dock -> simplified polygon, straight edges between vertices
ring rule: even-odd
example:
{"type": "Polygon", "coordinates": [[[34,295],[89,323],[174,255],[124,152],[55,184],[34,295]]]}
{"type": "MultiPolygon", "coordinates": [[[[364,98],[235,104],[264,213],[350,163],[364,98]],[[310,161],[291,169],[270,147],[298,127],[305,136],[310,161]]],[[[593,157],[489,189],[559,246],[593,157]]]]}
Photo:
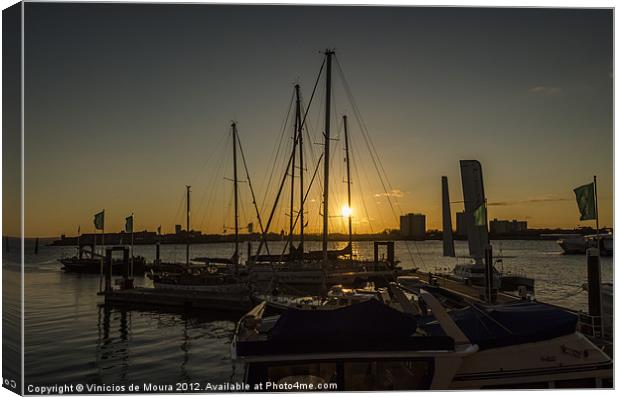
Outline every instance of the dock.
{"type": "MultiPolygon", "coordinates": [[[[469,300],[479,303],[485,303],[484,296],[485,292],[482,286],[469,285],[464,283],[444,276],[440,274],[426,273],[419,271],[415,271],[413,274],[414,277],[418,277],[421,282],[443,288],[449,290],[458,294],[469,300]]],[[[496,294],[496,299],[495,303],[509,303],[521,300],[519,296],[510,294],[505,292],[498,291],[496,294]]]]}
{"type": "Polygon", "coordinates": [[[187,309],[218,310],[233,312],[238,312],[242,314],[250,310],[254,305],[247,295],[230,296],[218,295],[202,291],[178,290],[135,287],[137,288],[115,289],[101,292],[98,294],[104,296],[106,303],[136,306],[170,307],[187,309]]]}

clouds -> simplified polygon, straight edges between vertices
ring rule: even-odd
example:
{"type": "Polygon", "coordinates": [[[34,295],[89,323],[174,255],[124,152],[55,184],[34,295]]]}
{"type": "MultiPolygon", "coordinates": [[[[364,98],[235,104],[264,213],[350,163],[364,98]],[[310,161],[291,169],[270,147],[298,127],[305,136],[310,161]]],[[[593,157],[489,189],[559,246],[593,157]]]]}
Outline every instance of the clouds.
{"type": "Polygon", "coordinates": [[[562,88],[557,86],[550,86],[540,85],[538,86],[534,86],[529,88],[528,91],[529,93],[534,94],[548,96],[554,96],[558,95],[562,93],[562,88]]]}
{"type": "Polygon", "coordinates": [[[391,191],[387,192],[377,193],[373,196],[377,198],[382,197],[392,197],[399,198],[404,197],[405,194],[406,193],[399,189],[392,189],[391,191]]]}
{"type": "Polygon", "coordinates": [[[529,198],[522,200],[502,201],[494,202],[488,202],[486,206],[511,206],[527,204],[544,203],[563,202],[572,200],[571,198],[546,196],[544,197],[535,197],[529,198]]]}

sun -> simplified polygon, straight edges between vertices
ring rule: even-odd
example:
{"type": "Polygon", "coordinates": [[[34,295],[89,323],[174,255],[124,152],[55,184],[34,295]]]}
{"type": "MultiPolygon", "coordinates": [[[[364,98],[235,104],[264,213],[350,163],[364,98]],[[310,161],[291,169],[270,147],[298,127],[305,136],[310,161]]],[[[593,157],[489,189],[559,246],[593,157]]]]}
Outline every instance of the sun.
{"type": "Polygon", "coordinates": [[[343,217],[347,218],[351,216],[352,214],[352,209],[346,205],[342,207],[341,213],[343,217]]]}

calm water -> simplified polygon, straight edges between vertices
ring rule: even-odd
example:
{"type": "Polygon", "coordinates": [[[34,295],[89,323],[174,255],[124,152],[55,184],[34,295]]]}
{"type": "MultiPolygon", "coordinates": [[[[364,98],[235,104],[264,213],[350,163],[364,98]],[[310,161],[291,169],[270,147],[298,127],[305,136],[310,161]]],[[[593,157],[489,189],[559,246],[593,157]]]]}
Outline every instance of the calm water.
{"type": "MultiPolygon", "coordinates": [[[[64,274],[57,260],[60,256],[74,254],[75,248],[41,246],[38,256],[32,253],[32,247],[27,244],[25,276],[25,366],[26,384],[85,383],[116,384],[153,382],[163,384],[183,381],[206,382],[227,382],[233,371],[229,353],[230,340],[235,326],[235,319],[223,314],[209,313],[158,312],[153,310],[127,310],[100,307],[101,298],[96,295],[100,277],[93,275],[64,274]]],[[[588,303],[585,292],[578,293],[579,288],[586,280],[585,256],[562,256],[559,248],[553,241],[498,241],[493,244],[495,253],[504,255],[504,271],[523,272],[535,278],[538,299],[578,309],[585,309],[588,303]]],[[[404,268],[417,267],[425,271],[435,271],[452,268],[457,260],[440,256],[442,245],[440,241],[421,242],[396,242],[396,255],[404,268]]],[[[232,254],[232,244],[192,246],[192,256],[226,256],[232,254]]],[[[11,256],[5,255],[4,291],[15,291],[20,271],[10,263],[11,256]]],[[[162,260],[184,260],[185,246],[162,246],[162,260]]],[[[19,305],[5,293],[5,307],[11,308],[13,312],[6,312],[4,319],[18,328],[19,321],[11,322],[19,311],[19,305]]],[[[602,269],[603,281],[612,281],[612,259],[603,257],[602,269]]],[[[154,256],[154,246],[137,246],[134,253],[152,260],[154,256]]],[[[354,249],[362,256],[372,256],[372,243],[356,243],[354,249]]],[[[457,255],[465,255],[467,248],[465,242],[456,242],[457,255]]],[[[319,249],[319,243],[310,243],[310,249],[319,249]]],[[[146,278],[138,281],[144,285],[150,284],[146,278]]],[[[20,340],[13,338],[8,341],[17,345],[20,340]]]]}

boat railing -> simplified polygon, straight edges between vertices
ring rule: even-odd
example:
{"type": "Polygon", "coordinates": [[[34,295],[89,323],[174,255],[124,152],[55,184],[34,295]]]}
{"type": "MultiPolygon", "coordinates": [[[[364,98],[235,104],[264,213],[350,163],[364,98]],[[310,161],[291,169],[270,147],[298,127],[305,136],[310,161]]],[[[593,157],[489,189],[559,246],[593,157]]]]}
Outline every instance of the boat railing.
{"type": "Polygon", "coordinates": [[[602,323],[602,316],[593,316],[587,313],[579,311],[578,316],[578,323],[577,328],[582,334],[593,337],[598,338],[604,338],[604,333],[602,323]]]}

